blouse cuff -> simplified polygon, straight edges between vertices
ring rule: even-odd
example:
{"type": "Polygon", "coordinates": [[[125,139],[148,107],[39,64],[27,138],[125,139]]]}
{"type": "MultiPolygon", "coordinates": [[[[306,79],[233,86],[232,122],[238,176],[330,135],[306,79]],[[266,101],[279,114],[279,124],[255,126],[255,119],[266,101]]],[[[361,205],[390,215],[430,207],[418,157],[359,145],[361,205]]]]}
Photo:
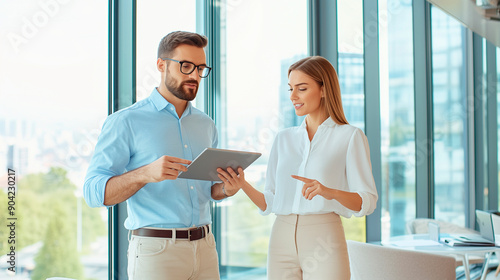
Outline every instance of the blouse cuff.
{"type": "Polygon", "coordinates": [[[373,212],[376,205],[372,205],[373,203],[373,199],[371,198],[371,194],[364,192],[358,192],[360,191],[356,192],[361,197],[362,201],[361,209],[357,212],[353,211],[353,215],[357,217],[362,217],[370,214],[373,212]]]}
{"type": "Polygon", "coordinates": [[[259,207],[259,213],[264,216],[266,216],[270,214],[271,212],[274,199],[274,194],[271,192],[269,191],[265,191],[263,192],[265,200],[267,206],[265,211],[262,211],[259,207]]]}

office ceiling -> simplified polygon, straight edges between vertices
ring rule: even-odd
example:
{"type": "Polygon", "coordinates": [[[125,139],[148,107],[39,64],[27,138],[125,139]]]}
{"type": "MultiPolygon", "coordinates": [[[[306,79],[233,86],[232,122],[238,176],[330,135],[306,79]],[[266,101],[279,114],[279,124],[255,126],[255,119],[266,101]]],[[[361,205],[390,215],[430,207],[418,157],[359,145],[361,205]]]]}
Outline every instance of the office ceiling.
{"type": "Polygon", "coordinates": [[[471,30],[483,37],[498,47],[500,47],[500,0],[426,0],[429,2],[455,18],[471,30]]]}

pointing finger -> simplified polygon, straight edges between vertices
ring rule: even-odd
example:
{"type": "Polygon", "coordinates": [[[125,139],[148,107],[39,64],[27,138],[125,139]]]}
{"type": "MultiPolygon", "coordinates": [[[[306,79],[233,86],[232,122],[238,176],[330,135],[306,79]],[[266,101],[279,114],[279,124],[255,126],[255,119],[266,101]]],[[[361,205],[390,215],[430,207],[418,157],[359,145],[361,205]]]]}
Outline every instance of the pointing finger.
{"type": "Polygon", "coordinates": [[[291,175],[292,178],[299,180],[305,183],[307,183],[312,181],[314,181],[308,178],[303,177],[295,175],[291,175]]]}

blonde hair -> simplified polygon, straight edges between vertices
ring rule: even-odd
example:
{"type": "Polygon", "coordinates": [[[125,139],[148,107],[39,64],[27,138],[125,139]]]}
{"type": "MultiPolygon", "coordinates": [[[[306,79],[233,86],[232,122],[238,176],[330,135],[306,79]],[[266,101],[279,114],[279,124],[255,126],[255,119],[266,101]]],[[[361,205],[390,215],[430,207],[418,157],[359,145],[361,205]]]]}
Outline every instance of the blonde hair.
{"type": "Polygon", "coordinates": [[[320,105],[331,118],[338,124],[348,124],[347,120],[344,113],[341,97],[340,87],[337,74],[334,68],[328,60],[320,56],[311,56],[300,60],[291,65],[288,70],[288,76],[290,75],[291,71],[296,70],[300,71],[311,77],[314,80],[321,86],[323,87],[324,96],[321,100],[320,105]]]}

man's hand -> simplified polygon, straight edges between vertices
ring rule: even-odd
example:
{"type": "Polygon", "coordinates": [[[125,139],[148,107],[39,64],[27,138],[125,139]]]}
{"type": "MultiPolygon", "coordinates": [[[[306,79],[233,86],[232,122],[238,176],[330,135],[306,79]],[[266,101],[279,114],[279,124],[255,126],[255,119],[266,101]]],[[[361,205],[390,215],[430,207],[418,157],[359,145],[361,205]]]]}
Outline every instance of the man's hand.
{"type": "Polygon", "coordinates": [[[186,166],[192,162],[185,159],[175,157],[167,156],[163,156],[146,166],[145,165],[144,174],[147,183],[152,182],[159,182],[165,180],[173,180],[177,179],[180,171],[184,172],[188,170],[186,166]]]}
{"type": "Polygon", "coordinates": [[[125,201],[148,183],[159,182],[165,180],[174,180],[178,177],[179,171],[187,171],[187,167],[182,164],[190,164],[191,161],[184,159],[168,156],[163,156],[149,164],[128,172],[121,175],[112,177],[107,183],[105,191],[104,204],[107,205],[113,205],[125,201]]]}

